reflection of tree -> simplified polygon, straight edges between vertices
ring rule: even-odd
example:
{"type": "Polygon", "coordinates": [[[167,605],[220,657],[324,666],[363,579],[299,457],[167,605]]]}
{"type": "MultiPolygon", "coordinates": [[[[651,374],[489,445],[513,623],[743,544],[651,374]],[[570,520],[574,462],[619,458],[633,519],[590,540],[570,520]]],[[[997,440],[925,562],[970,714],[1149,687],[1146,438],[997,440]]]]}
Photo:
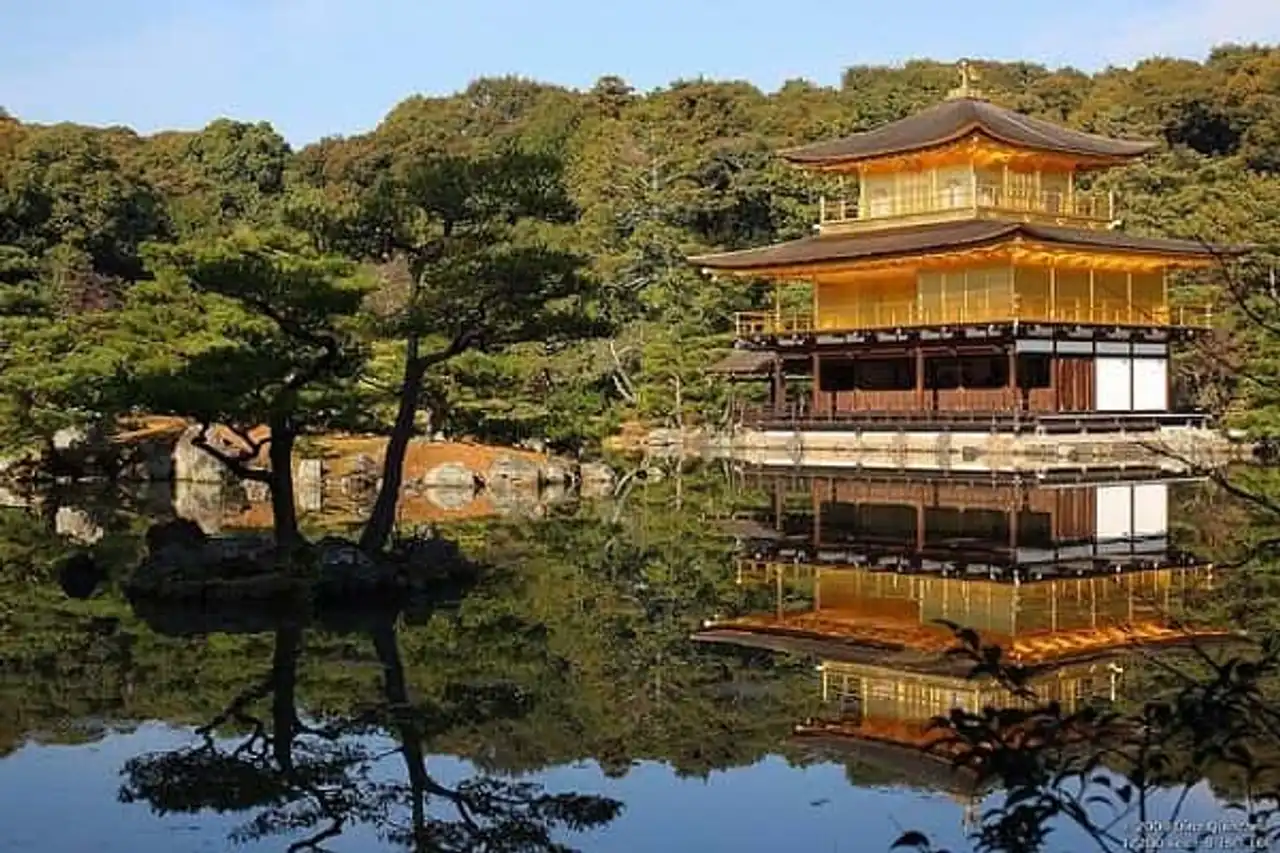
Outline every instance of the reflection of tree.
{"type": "Polygon", "coordinates": [[[302,835],[288,850],[314,849],[355,823],[377,826],[387,841],[414,850],[467,850],[528,851],[565,849],[552,839],[557,830],[581,830],[605,824],[615,817],[622,804],[596,796],[546,793],[537,785],[490,778],[469,779],[451,788],[436,781],[427,771],[424,740],[475,714],[518,712],[519,703],[492,696],[462,695],[449,706],[410,703],[394,622],[384,618],[369,629],[384,673],[382,697],[363,712],[345,718],[303,722],[296,694],[303,630],[294,624],[277,628],[270,673],[237,695],[218,716],[197,731],[204,741],[197,746],[133,758],[125,765],[121,800],[148,802],[157,814],[196,812],[207,808],[221,813],[257,811],[232,837],[241,842],[279,834],[302,835]],[[398,753],[407,769],[407,782],[384,779],[383,761],[398,753]],[[381,749],[376,735],[388,729],[399,742],[394,750],[381,749]],[[216,736],[228,725],[240,731],[234,746],[216,736]],[[450,817],[439,816],[428,810],[433,797],[450,808],[450,817]],[[254,710],[266,700],[269,718],[259,717],[254,710]],[[407,825],[397,818],[408,811],[407,825]]]}
{"type": "MultiPolygon", "coordinates": [[[[596,761],[608,776],[623,777],[637,760],[661,761],[683,776],[750,764],[771,753],[815,703],[811,669],[805,662],[689,645],[687,637],[710,614],[740,606],[723,539],[709,519],[717,512],[702,484],[686,485],[684,515],[670,512],[674,479],[633,488],[625,512],[589,504],[573,518],[482,527],[486,571],[457,582],[466,589],[456,612],[439,619],[444,592],[433,586],[420,611],[321,614],[320,631],[306,630],[305,656],[290,670],[302,640],[290,638],[273,603],[177,608],[142,599],[126,604],[110,586],[93,601],[94,613],[116,606],[122,633],[136,640],[127,676],[137,686],[128,705],[112,704],[105,714],[115,719],[159,719],[208,727],[209,744],[134,762],[125,781],[137,799],[165,811],[183,813],[208,807],[245,818],[245,831],[268,829],[278,838],[317,834],[331,825],[321,805],[336,800],[347,835],[355,824],[391,826],[405,847],[429,832],[453,834],[465,846],[467,827],[452,798],[426,784],[414,788],[425,753],[457,756],[485,775],[504,779],[584,760],[596,761]],[[375,659],[392,677],[381,683],[352,658],[375,659]],[[283,773],[277,749],[294,764],[292,780],[283,773]],[[299,708],[297,715],[272,714],[277,698],[281,709],[299,708]],[[386,780],[389,770],[398,774],[400,788],[386,780]],[[417,800],[424,818],[413,820],[417,800]],[[288,696],[296,679],[298,699],[288,696]]],[[[93,716],[101,706],[89,703],[104,676],[118,676],[69,646],[66,637],[76,613],[66,612],[49,629],[24,635],[23,645],[74,671],[58,683],[56,714],[30,701],[51,683],[45,676],[11,667],[16,635],[0,643],[0,669],[14,691],[18,736],[64,718],[93,716]]],[[[484,779],[456,786],[432,765],[440,788],[467,795],[470,813],[496,796],[529,800],[539,792],[500,790],[484,779]]],[[[27,586],[15,600],[14,612],[43,617],[68,610],[65,600],[46,607],[27,586]]],[[[581,803],[544,799],[524,809],[584,811],[581,803]]],[[[482,814],[476,821],[494,836],[515,831],[482,814]]]]}
{"type": "Polygon", "coordinates": [[[341,743],[342,728],[313,728],[302,722],[296,708],[297,661],[301,650],[301,628],[293,624],[276,630],[271,671],[235,697],[220,714],[196,732],[203,738],[200,746],[136,757],[126,763],[122,802],[146,801],[158,814],[195,812],[206,808],[221,813],[264,809],[234,835],[241,841],[285,831],[310,831],[310,837],[291,846],[290,850],[305,849],[341,832],[345,822],[362,819],[369,810],[364,797],[350,795],[357,789],[360,770],[368,755],[363,746],[341,743]],[[218,740],[217,735],[227,725],[248,731],[230,751],[218,740]],[[269,697],[269,721],[255,715],[254,708],[269,697]]]}
{"type": "MultiPolygon", "coordinates": [[[[1141,700],[1111,704],[1093,703],[1069,711],[1057,702],[1040,702],[1028,684],[1034,670],[1004,663],[998,647],[982,645],[973,631],[960,630],[961,650],[976,659],[974,675],[993,676],[1028,704],[1024,707],[986,708],[976,713],[957,709],[935,723],[947,732],[937,745],[976,773],[980,785],[1002,789],[1002,801],[984,813],[970,833],[977,850],[987,853],[1039,853],[1062,826],[1071,826],[1087,840],[1088,848],[1109,853],[1135,849],[1274,849],[1280,842],[1280,712],[1272,695],[1280,673],[1280,643],[1273,637],[1243,651],[1237,643],[1230,655],[1213,654],[1201,641],[1193,639],[1182,652],[1152,651],[1134,660],[1142,677],[1141,700]],[[1226,814],[1213,823],[1189,821],[1183,810],[1194,789],[1207,779],[1214,794],[1226,801],[1226,814]]],[[[925,836],[915,831],[905,834],[896,845],[927,853],[934,850],[925,836]]]]}
{"type": "Polygon", "coordinates": [[[384,622],[372,630],[375,649],[384,670],[384,697],[391,727],[396,732],[410,785],[388,786],[395,800],[409,799],[411,818],[410,826],[390,833],[392,839],[415,850],[463,851],[470,850],[501,851],[562,850],[552,837],[552,830],[560,827],[578,831],[608,823],[620,812],[621,804],[608,798],[575,794],[544,794],[538,785],[482,777],[466,781],[453,788],[444,787],[428,774],[423,744],[431,726],[459,717],[474,719],[485,714],[485,708],[500,715],[519,712],[520,697],[503,691],[464,692],[452,708],[414,706],[410,701],[396,634],[392,625],[384,622]],[[434,795],[450,806],[457,819],[428,819],[427,802],[434,795]]]}

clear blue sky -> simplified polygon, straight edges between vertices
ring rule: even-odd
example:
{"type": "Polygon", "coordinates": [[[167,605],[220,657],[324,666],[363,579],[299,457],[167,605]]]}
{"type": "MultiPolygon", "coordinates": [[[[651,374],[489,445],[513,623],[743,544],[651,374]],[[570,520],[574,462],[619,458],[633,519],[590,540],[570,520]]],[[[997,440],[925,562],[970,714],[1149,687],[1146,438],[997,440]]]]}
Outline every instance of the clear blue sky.
{"type": "Polygon", "coordinates": [[[442,94],[457,90],[479,76],[511,73],[570,86],[587,86],[605,74],[618,74],[643,91],[690,77],[747,79],[768,90],[795,76],[829,84],[850,64],[899,62],[911,57],[1024,59],[1091,70],[1156,54],[1202,58],[1211,45],[1227,41],[1280,42],[1280,0],[759,0],[239,0],[0,0],[0,105],[27,121],[130,125],[142,131],[199,127],[219,116],[271,121],[294,144],[371,129],[394,104],[413,93],[442,94]]]}

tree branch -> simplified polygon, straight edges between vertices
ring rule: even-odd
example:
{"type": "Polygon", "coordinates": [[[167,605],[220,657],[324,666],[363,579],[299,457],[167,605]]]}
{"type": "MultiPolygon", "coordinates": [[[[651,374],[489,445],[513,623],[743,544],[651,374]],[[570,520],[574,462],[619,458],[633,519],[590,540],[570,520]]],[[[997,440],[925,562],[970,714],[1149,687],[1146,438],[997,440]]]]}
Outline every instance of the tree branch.
{"type": "Polygon", "coordinates": [[[263,469],[250,467],[245,463],[257,455],[256,451],[250,455],[243,453],[233,455],[211,444],[209,440],[209,433],[213,425],[206,423],[201,425],[201,431],[192,441],[192,445],[206,453],[221,463],[236,476],[243,480],[271,484],[271,475],[269,471],[263,469]]]}
{"type": "Polygon", "coordinates": [[[621,361],[621,355],[617,350],[615,341],[611,339],[607,343],[609,352],[615,368],[610,374],[613,384],[623,398],[630,404],[636,404],[636,396],[634,387],[621,361]]]}
{"type": "Polygon", "coordinates": [[[276,324],[285,334],[329,351],[339,349],[339,343],[333,335],[328,333],[319,333],[306,327],[301,323],[287,316],[265,301],[251,296],[241,296],[242,301],[253,308],[276,324]]]}
{"type": "Polygon", "coordinates": [[[465,331],[456,336],[445,349],[415,357],[410,363],[406,372],[424,372],[431,367],[449,360],[461,354],[475,344],[479,337],[479,331],[473,328],[465,331]]]}

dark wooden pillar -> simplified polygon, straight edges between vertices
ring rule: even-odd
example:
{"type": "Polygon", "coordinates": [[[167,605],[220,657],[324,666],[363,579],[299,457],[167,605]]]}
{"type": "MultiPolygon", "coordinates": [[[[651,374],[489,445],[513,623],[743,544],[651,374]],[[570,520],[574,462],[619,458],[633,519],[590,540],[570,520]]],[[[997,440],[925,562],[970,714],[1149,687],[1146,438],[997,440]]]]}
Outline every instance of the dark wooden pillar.
{"type": "Polygon", "coordinates": [[[1130,342],[1129,349],[1129,411],[1134,411],[1138,407],[1133,405],[1133,393],[1135,390],[1133,376],[1135,366],[1133,356],[1133,346],[1130,342]]]}
{"type": "Polygon", "coordinates": [[[915,391],[916,407],[918,411],[923,411],[925,407],[924,402],[925,382],[923,348],[919,343],[915,348],[915,391]]]}
{"type": "Polygon", "coordinates": [[[1023,407],[1020,397],[1017,370],[1017,361],[1016,342],[1011,342],[1007,355],[1008,376],[1007,381],[1007,395],[1010,401],[1010,408],[1019,412],[1023,407]]]}
{"type": "Polygon", "coordinates": [[[859,411],[861,408],[860,392],[859,387],[860,383],[859,370],[857,358],[855,353],[849,353],[847,364],[849,373],[849,396],[850,402],[847,408],[851,411],[859,411]]]}
{"type": "Polygon", "coordinates": [[[814,416],[820,415],[822,408],[821,385],[821,361],[819,353],[815,350],[812,354],[812,367],[811,371],[812,377],[812,407],[814,416]]]}
{"type": "Polygon", "coordinates": [[[1066,378],[1062,369],[1062,361],[1059,355],[1055,351],[1050,357],[1050,370],[1051,382],[1053,386],[1053,411],[1058,412],[1063,411],[1062,399],[1063,395],[1063,388],[1066,378]]]}

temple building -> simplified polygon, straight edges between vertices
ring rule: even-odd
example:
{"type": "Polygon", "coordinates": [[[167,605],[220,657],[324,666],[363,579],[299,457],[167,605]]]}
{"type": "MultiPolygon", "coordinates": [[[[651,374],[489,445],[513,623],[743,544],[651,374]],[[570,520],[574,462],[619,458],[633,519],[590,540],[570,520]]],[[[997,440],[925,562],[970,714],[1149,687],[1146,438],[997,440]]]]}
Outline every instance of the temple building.
{"type": "Polygon", "coordinates": [[[1198,424],[1194,416],[1171,412],[1170,346],[1210,326],[1209,309],[1172,303],[1169,277],[1177,270],[1211,266],[1245,249],[1124,233],[1115,194],[1091,189],[1100,171],[1136,161],[1156,143],[1107,138],[1060,126],[995,105],[979,93],[965,64],[960,88],[933,108],[870,131],[780,152],[784,159],[852,192],[822,200],[815,234],[792,242],[689,259],[710,274],[731,279],[770,280],[776,284],[774,310],[737,315],[735,352],[713,370],[737,378],[768,382],[770,404],[743,414],[746,424],[765,429],[949,429],[972,423],[998,431],[1115,431],[1198,424]],[[798,284],[804,310],[784,309],[783,291],[798,284]]]}

